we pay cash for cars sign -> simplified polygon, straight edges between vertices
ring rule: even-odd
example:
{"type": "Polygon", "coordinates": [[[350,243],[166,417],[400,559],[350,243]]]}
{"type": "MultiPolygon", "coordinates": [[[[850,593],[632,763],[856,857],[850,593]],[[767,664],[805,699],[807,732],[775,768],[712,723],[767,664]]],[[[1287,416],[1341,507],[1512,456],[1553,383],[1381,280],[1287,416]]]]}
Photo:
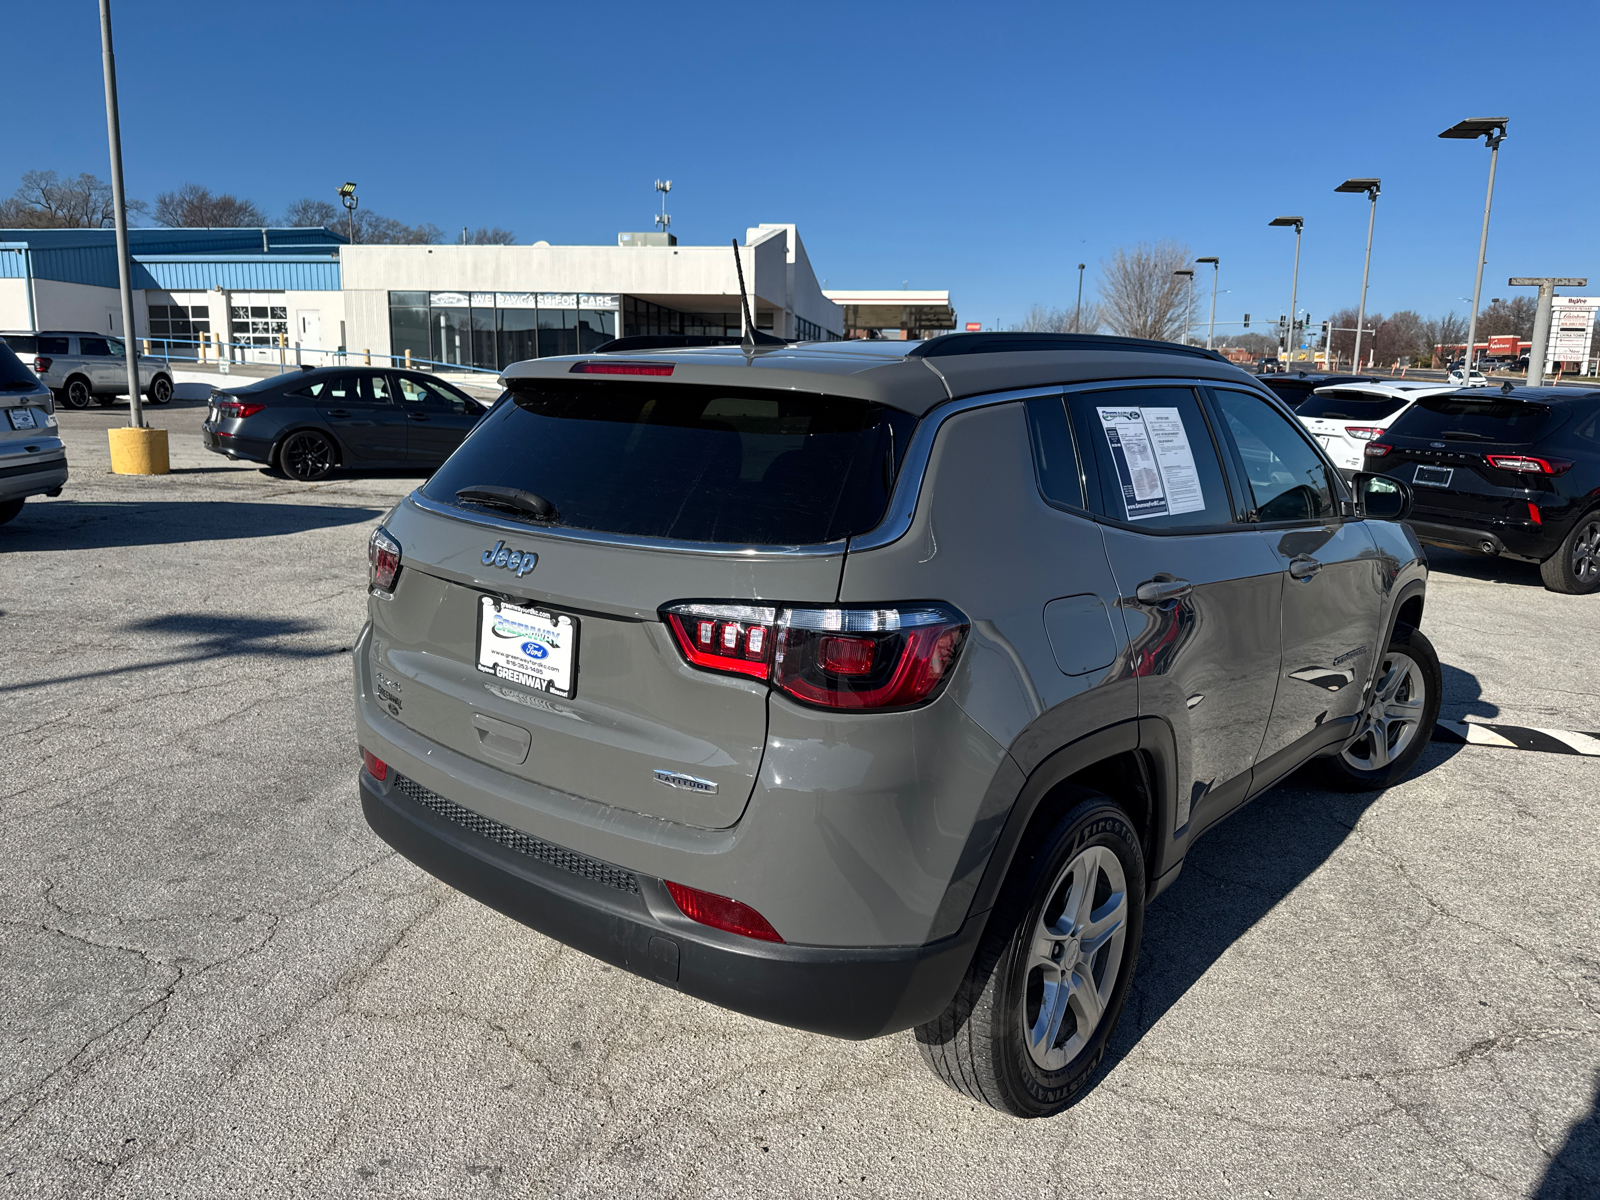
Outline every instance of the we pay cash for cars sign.
{"type": "Polygon", "coordinates": [[[1098,407],[1097,412],[1115,464],[1128,520],[1138,520],[1204,510],[1205,501],[1180,409],[1164,407],[1098,407]]]}

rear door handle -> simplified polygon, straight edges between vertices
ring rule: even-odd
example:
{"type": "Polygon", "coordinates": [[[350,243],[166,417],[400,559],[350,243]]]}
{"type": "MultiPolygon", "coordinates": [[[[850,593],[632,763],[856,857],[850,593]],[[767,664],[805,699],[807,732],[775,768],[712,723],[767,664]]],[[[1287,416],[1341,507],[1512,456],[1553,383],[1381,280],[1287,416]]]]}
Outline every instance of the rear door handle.
{"type": "Polygon", "coordinates": [[[333,418],[348,418],[350,415],[349,411],[341,409],[328,410],[328,415],[333,418]]]}
{"type": "Polygon", "coordinates": [[[429,416],[423,412],[411,412],[407,414],[410,419],[416,421],[425,421],[429,420],[429,416]]]}
{"type": "Polygon", "coordinates": [[[1321,570],[1323,566],[1319,561],[1303,555],[1291,561],[1288,569],[1292,578],[1299,580],[1307,579],[1313,576],[1321,570]]]}
{"type": "Polygon", "coordinates": [[[1155,578],[1140,584],[1136,590],[1136,596],[1139,601],[1146,604],[1159,604],[1178,599],[1192,592],[1193,586],[1189,581],[1166,575],[1160,575],[1155,578]]]}

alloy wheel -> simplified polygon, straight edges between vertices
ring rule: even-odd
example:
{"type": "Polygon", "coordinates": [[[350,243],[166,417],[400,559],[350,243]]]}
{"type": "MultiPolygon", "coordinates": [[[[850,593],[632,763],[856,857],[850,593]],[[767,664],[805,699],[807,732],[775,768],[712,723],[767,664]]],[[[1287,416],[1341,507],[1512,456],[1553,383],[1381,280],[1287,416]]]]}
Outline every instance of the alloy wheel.
{"type": "Polygon", "coordinates": [[[312,481],[327,475],[333,469],[333,449],[328,440],[316,433],[301,433],[292,436],[283,446],[280,455],[281,464],[286,473],[297,480],[312,481]]]}
{"type": "Polygon", "coordinates": [[[1382,660],[1379,678],[1365,713],[1362,732],[1340,755],[1348,765],[1360,771],[1378,771],[1385,768],[1408,748],[1417,735],[1426,705],[1426,686],[1420,665],[1407,654],[1389,653],[1382,660]]]}
{"type": "Polygon", "coordinates": [[[65,392],[66,403],[74,409],[83,409],[88,407],[91,401],[92,394],[87,383],[80,379],[75,379],[68,382],[65,392]]]}
{"type": "Polygon", "coordinates": [[[1593,582],[1600,573],[1600,520],[1592,520],[1576,534],[1572,552],[1572,571],[1577,580],[1584,585],[1593,582]]]}
{"type": "Polygon", "coordinates": [[[1090,846],[1071,859],[1059,873],[1035,921],[1022,963],[1022,1027],[1029,1054],[1040,1068],[1053,1071],[1062,1069],[1082,1051],[1096,1031],[1122,971],[1129,913],[1126,879],[1119,857],[1105,846],[1090,846]]]}

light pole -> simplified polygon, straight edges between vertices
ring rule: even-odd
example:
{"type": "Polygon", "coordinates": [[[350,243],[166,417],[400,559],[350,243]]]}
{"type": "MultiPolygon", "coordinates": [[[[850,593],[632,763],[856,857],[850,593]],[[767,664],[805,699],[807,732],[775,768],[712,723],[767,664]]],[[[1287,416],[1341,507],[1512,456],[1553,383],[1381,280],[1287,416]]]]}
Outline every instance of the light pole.
{"type": "Polygon", "coordinates": [[[1185,322],[1179,344],[1188,345],[1189,331],[1192,325],[1192,311],[1194,290],[1194,271],[1190,269],[1178,269],[1173,272],[1174,276],[1188,277],[1189,289],[1188,300],[1185,311],[1185,322]]]}
{"type": "Polygon", "coordinates": [[[113,193],[113,202],[130,410],[130,426],[137,429],[144,426],[138,374],[131,281],[129,240],[127,226],[117,91],[109,0],[100,0],[99,6],[101,23],[104,82],[113,193]]]}
{"type": "Polygon", "coordinates": [[[1206,348],[1210,351],[1213,347],[1215,324],[1215,313],[1217,293],[1217,283],[1220,260],[1216,257],[1203,257],[1195,259],[1197,263],[1213,265],[1213,290],[1206,348]]]}
{"type": "Polygon", "coordinates": [[[356,182],[347,182],[338,190],[340,198],[349,215],[349,241],[351,245],[355,244],[354,223],[354,213],[359,204],[359,199],[355,196],[356,182]]]}
{"type": "MultiPolygon", "coordinates": [[[[1294,316],[1297,310],[1297,291],[1298,265],[1303,224],[1303,216],[1281,216],[1269,222],[1269,227],[1293,227],[1296,233],[1295,252],[1291,291],[1291,304],[1290,308],[1291,328],[1291,341],[1294,316]]],[[[1331,371],[1332,367],[1325,363],[1326,369],[1331,371]]]]}
{"type": "Polygon", "coordinates": [[[1074,326],[1074,332],[1082,333],[1081,322],[1082,298],[1085,263],[1078,263],[1079,276],[1076,312],[1074,326]]]}
{"type": "MultiPolygon", "coordinates": [[[[1486,260],[1486,249],[1499,143],[1505,139],[1508,117],[1467,119],[1438,134],[1440,138],[1473,140],[1482,135],[1491,152],[1486,200],[1475,277],[1475,281],[1464,360],[1463,382],[1469,382],[1475,350],[1475,338],[1483,272],[1486,260]]],[[[1530,374],[1532,369],[1532,361],[1530,357],[1530,374]]]]}
{"type": "Polygon", "coordinates": [[[1381,190],[1381,181],[1376,178],[1351,178],[1335,188],[1335,192],[1358,193],[1367,193],[1370,199],[1369,224],[1360,303],[1358,309],[1353,365],[1353,370],[1359,371],[1362,333],[1364,322],[1364,310],[1370,267],[1370,259],[1376,203],[1381,190]]]}

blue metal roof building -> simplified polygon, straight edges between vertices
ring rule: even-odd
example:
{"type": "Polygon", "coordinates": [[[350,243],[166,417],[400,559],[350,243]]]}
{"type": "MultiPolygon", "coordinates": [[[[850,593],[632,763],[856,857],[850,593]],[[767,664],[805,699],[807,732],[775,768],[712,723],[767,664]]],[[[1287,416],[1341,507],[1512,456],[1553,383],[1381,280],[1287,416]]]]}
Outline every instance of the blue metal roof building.
{"type": "MultiPolygon", "coordinates": [[[[339,249],[346,240],[322,227],[241,229],[129,229],[130,252],[134,262],[133,287],[138,290],[161,289],[340,290],[339,249]]],[[[108,229],[0,229],[0,278],[28,278],[115,289],[119,286],[115,233],[108,229]]]]}

